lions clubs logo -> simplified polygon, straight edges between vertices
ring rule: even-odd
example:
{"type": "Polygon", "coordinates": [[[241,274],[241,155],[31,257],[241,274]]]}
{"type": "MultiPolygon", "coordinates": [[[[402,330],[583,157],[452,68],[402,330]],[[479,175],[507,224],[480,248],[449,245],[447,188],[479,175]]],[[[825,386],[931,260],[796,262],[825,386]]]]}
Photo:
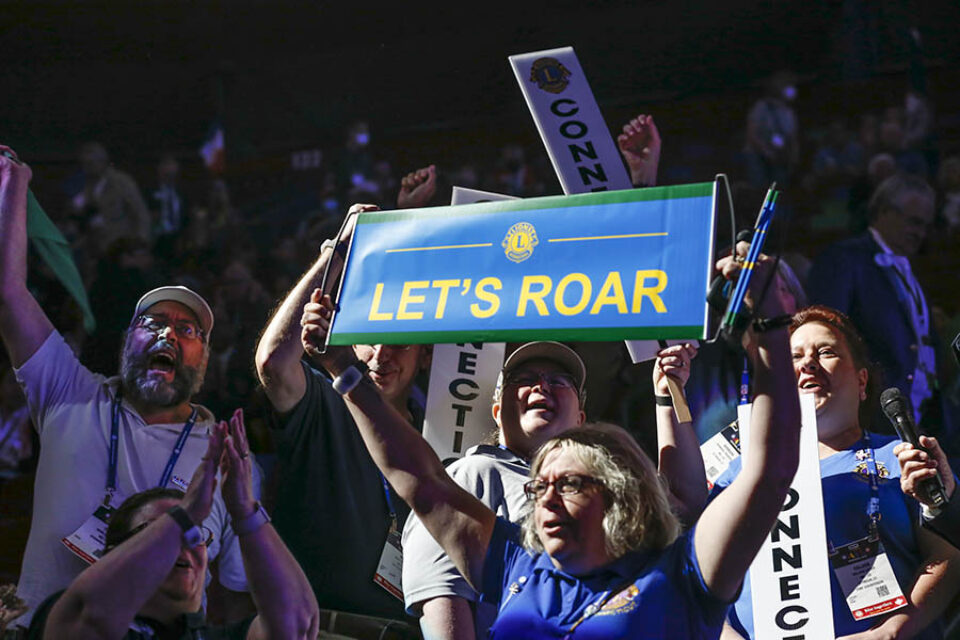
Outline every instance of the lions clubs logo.
{"type": "Polygon", "coordinates": [[[547,57],[538,59],[534,62],[531,68],[530,81],[536,83],[540,89],[551,93],[558,94],[562,92],[569,84],[568,78],[572,73],[561,63],[557,59],[547,57]]]}
{"type": "Polygon", "coordinates": [[[508,231],[502,243],[507,258],[516,263],[522,262],[531,256],[535,247],[539,243],[535,229],[532,224],[525,222],[521,222],[513,225],[508,231]]]}

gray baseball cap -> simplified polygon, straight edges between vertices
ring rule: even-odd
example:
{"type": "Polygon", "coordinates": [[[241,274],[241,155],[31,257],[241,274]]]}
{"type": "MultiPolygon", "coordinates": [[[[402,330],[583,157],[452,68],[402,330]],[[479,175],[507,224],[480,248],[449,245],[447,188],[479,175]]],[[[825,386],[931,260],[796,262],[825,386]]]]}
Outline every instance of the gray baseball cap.
{"type": "Polygon", "coordinates": [[[574,378],[581,404],[585,403],[585,392],[586,368],[584,363],[577,353],[569,347],[561,343],[553,341],[538,341],[523,344],[511,353],[504,363],[497,381],[497,398],[499,396],[505,377],[523,363],[533,360],[547,360],[557,363],[574,378]]]}

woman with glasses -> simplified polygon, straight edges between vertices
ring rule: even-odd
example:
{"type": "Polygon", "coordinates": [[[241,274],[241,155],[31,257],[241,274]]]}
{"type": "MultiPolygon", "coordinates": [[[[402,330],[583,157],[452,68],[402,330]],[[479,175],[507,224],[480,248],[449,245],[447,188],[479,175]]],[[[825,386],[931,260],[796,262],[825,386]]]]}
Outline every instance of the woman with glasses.
{"type": "MultiPolygon", "coordinates": [[[[749,469],[705,510],[694,527],[683,535],[650,461],[621,429],[595,426],[567,432],[547,442],[535,456],[527,489],[531,508],[522,529],[500,518],[449,478],[437,456],[423,438],[404,421],[366,377],[352,350],[334,347],[321,354],[315,346],[324,343],[332,307],[329,297],[304,307],[302,340],[306,351],[339,380],[337,384],[375,462],[472,585],[499,609],[490,637],[657,638],[717,638],[727,606],[737,595],[742,578],[782,505],[798,461],[799,408],[789,356],[787,330],[781,322],[751,336],[749,353],[757,375],[749,469]]],[[[520,383],[542,385],[543,379],[507,383],[502,393],[525,417],[549,416],[555,407],[522,401],[531,390],[520,383]]],[[[759,305],[760,317],[782,316],[784,309],[773,296],[759,305]]],[[[769,263],[763,259],[756,269],[769,274],[769,263]]]]}
{"type": "Polygon", "coordinates": [[[81,573],[65,591],[52,595],[38,608],[27,635],[28,639],[105,638],[136,640],[148,638],[219,639],[314,639],[319,631],[317,603],[302,571],[269,522],[269,517],[253,496],[251,470],[252,464],[240,410],[227,422],[214,426],[206,453],[185,493],[161,487],[134,494],[120,505],[111,518],[105,534],[104,557],[81,573]],[[221,627],[207,627],[202,609],[207,563],[207,548],[214,538],[209,530],[196,524],[204,521],[213,506],[217,469],[221,471],[223,499],[239,539],[243,560],[258,615],[251,619],[221,627]]]}

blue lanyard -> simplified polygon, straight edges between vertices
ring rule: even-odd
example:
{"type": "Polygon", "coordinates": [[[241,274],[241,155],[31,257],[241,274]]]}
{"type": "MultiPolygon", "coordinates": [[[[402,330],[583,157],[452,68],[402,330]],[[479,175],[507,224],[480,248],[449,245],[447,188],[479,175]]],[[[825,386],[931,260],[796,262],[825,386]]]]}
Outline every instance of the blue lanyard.
{"type": "MultiPolygon", "coordinates": [[[[111,427],[107,481],[107,497],[117,491],[117,479],[119,440],[119,425],[121,409],[122,392],[119,386],[111,408],[111,427]]],[[[191,414],[185,423],[171,453],[157,487],[165,487],[171,478],[173,470],[181,454],[187,439],[196,421],[198,413],[197,407],[193,407],[191,414]]]]}
{"type": "Polygon", "coordinates": [[[390,518],[396,525],[397,521],[397,515],[392,498],[392,493],[385,477],[381,471],[379,474],[381,479],[385,497],[387,504],[390,518]]]}
{"type": "Polygon", "coordinates": [[[866,445],[865,451],[866,455],[865,463],[867,467],[870,490],[870,496],[867,507],[866,513],[870,520],[870,534],[875,537],[878,533],[878,524],[880,516],[879,474],[869,436],[868,432],[864,431],[864,441],[866,445]]]}
{"type": "Polygon", "coordinates": [[[739,405],[750,404],[750,381],[749,362],[746,356],[743,360],[743,367],[741,375],[741,381],[739,391],[739,405]]]}

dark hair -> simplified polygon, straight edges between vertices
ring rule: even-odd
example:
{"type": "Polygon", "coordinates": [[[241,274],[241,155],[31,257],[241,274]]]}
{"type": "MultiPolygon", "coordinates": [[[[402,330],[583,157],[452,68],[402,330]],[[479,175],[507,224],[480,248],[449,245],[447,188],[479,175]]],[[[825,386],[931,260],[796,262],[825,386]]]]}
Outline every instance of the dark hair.
{"type": "Polygon", "coordinates": [[[110,519],[105,536],[105,553],[124,541],[132,528],[131,524],[135,516],[145,506],[153,502],[164,499],[170,499],[181,500],[185,494],[178,489],[162,488],[153,488],[127,497],[115,511],[110,519]]]}
{"type": "Polygon", "coordinates": [[[791,336],[801,326],[809,323],[816,322],[826,325],[835,331],[842,337],[853,359],[853,363],[857,369],[866,369],[868,374],[865,392],[866,396],[860,403],[858,414],[861,427],[865,429],[869,427],[879,402],[879,391],[882,382],[880,370],[870,357],[869,350],[852,320],[842,312],[824,305],[812,305],[798,311],[793,317],[790,327],[791,336]]]}

